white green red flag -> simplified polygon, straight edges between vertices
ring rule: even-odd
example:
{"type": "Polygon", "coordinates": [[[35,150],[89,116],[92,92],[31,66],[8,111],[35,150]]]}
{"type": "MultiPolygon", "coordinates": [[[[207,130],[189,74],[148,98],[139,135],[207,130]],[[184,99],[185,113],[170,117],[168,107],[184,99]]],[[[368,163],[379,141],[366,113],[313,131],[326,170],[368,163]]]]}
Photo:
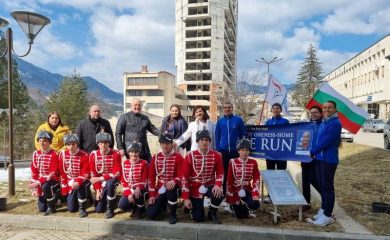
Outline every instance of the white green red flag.
{"type": "Polygon", "coordinates": [[[343,128],[351,132],[352,133],[356,134],[364,123],[369,117],[369,115],[366,111],[361,108],[357,106],[351,101],[339,93],[335,90],[327,83],[323,83],[314,95],[305,108],[309,109],[314,106],[322,107],[324,103],[330,100],[336,102],[338,114],[338,116],[343,128]]]}

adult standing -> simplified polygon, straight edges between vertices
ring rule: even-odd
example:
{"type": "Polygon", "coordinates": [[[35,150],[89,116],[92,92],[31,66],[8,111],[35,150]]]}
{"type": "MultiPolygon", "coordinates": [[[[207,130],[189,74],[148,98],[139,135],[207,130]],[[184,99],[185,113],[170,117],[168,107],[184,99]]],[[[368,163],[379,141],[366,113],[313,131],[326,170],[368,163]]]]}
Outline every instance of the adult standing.
{"type": "Polygon", "coordinates": [[[335,202],[334,179],[335,174],[339,161],[338,151],[341,141],[341,124],[338,118],[336,107],[336,103],[333,101],[327,101],[323,106],[323,110],[324,120],[319,128],[317,143],[310,151],[311,158],[318,160],[318,164],[316,166],[317,174],[321,191],[321,207],[315,216],[313,216],[313,224],[319,226],[325,226],[333,223],[334,221],[332,214],[335,202]]]}
{"type": "Polygon", "coordinates": [[[203,106],[198,105],[194,107],[192,117],[195,120],[189,124],[188,128],[179,138],[175,140],[175,145],[180,146],[189,139],[191,139],[191,149],[189,150],[193,151],[198,149],[198,144],[196,140],[196,135],[198,131],[204,130],[208,130],[209,133],[211,138],[209,144],[209,148],[211,149],[215,149],[215,125],[214,123],[210,121],[209,116],[206,110],[203,106]]]}
{"type": "Polygon", "coordinates": [[[148,163],[151,159],[151,156],[149,146],[147,140],[147,131],[157,136],[160,135],[160,131],[152,124],[149,118],[141,113],[142,105],[141,100],[137,98],[133,98],[131,104],[131,111],[127,113],[121,115],[117,123],[115,136],[116,135],[117,148],[122,156],[125,155],[125,148],[126,150],[125,142],[130,143],[135,141],[141,143],[141,150],[139,156],[142,159],[147,160],[148,163]]]}
{"type": "MultiPolygon", "coordinates": [[[[176,104],[172,104],[170,107],[170,114],[163,119],[161,128],[161,132],[171,134],[174,140],[180,137],[188,128],[188,124],[186,120],[182,117],[181,112],[180,106],[176,104]]],[[[184,152],[184,150],[190,150],[190,144],[191,144],[190,140],[186,140],[188,141],[181,145],[182,152],[184,152]]]]}
{"type": "Polygon", "coordinates": [[[113,140],[114,138],[112,129],[110,124],[108,120],[102,118],[101,113],[100,106],[96,105],[91,105],[88,118],[81,120],[78,124],[76,128],[76,133],[79,138],[80,144],[79,148],[84,151],[88,153],[98,149],[98,145],[96,141],[96,134],[103,131],[109,134],[112,140],[110,143],[109,148],[113,148],[114,144],[113,140]]]}
{"type": "MultiPolygon", "coordinates": [[[[64,125],[61,120],[60,116],[57,112],[53,111],[48,114],[47,121],[41,125],[39,127],[37,131],[34,139],[37,139],[39,132],[44,131],[50,132],[53,136],[51,143],[50,148],[58,152],[63,149],[65,149],[63,138],[67,133],[68,135],[69,130],[68,126],[64,125]]],[[[38,142],[39,141],[35,141],[35,148],[40,151],[41,147],[38,142]]]]}
{"type": "MultiPolygon", "coordinates": [[[[302,187],[303,195],[305,199],[309,205],[304,206],[303,210],[307,210],[311,208],[311,194],[310,185],[314,185],[312,186],[320,193],[320,189],[317,180],[315,169],[315,164],[316,166],[318,160],[313,159],[312,161],[308,162],[301,162],[302,174],[302,187]]],[[[313,134],[312,142],[316,142],[317,141],[318,129],[322,122],[323,115],[322,114],[322,110],[321,108],[317,106],[313,106],[310,110],[310,121],[314,124],[315,128],[314,127],[315,130],[313,134]]]]}
{"type": "MultiPolygon", "coordinates": [[[[272,117],[266,121],[266,125],[285,125],[289,124],[289,123],[288,119],[284,118],[281,116],[282,110],[282,105],[279,103],[274,103],[271,109],[272,113],[272,117]]],[[[286,170],[287,166],[287,161],[285,160],[274,160],[266,159],[266,164],[267,170],[275,170],[275,166],[277,170],[286,170]]]]}
{"type": "Polygon", "coordinates": [[[241,139],[245,136],[246,130],[244,123],[241,117],[237,116],[233,114],[233,105],[229,102],[225,102],[223,105],[223,109],[224,115],[218,119],[215,130],[215,138],[216,150],[222,154],[222,157],[224,169],[224,177],[223,188],[225,194],[226,192],[226,179],[230,159],[237,158],[239,156],[238,151],[236,147],[237,141],[241,139]]]}

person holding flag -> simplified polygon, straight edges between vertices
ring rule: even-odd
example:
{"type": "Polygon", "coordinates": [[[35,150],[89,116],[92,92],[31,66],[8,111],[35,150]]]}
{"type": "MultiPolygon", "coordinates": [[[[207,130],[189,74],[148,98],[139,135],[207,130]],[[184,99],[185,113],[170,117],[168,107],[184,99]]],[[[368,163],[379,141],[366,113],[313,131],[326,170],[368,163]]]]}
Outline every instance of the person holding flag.
{"type": "Polygon", "coordinates": [[[316,172],[320,187],[321,201],[321,207],[315,216],[308,220],[314,225],[325,226],[334,223],[332,216],[335,201],[334,182],[334,178],[338,163],[339,163],[338,149],[341,143],[341,124],[338,118],[338,114],[336,108],[336,103],[333,101],[326,101],[323,106],[323,112],[324,120],[320,126],[318,133],[317,143],[310,151],[310,156],[318,162],[316,172]]]}

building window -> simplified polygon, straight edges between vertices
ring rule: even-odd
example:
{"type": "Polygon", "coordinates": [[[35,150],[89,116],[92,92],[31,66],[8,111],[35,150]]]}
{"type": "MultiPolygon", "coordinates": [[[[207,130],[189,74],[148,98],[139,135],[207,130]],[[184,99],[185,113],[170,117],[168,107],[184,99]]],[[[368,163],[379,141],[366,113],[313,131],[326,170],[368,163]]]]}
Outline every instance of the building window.
{"type": "Polygon", "coordinates": [[[141,90],[127,90],[127,96],[141,96],[143,95],[143,91],[141,90]]]}
{"type": "Polygon", "coordinates": [[[162,103],[147,103],[146,106],[147,109],[162,109],[164,108],[164,104],[162,103]]]}
{"type": "Polygon", "coordinates": [[[127,79],[127,83],[129,86],[134,85],[156,85],[157,83],[157,78],[155,77],[140,77],[134,78],[130,77],[127,79]]]}
{"type": "Polygon", "coordinates": [[[147,92],[147,96],[164,96],[164,91],[162,90],[148,90],[147,92]]]}

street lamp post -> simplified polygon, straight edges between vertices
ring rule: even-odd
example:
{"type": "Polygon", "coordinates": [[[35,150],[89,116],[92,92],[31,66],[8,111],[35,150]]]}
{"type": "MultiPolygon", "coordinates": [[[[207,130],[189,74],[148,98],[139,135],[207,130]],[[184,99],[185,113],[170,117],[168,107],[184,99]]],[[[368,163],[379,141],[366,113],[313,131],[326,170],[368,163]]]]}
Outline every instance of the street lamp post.
{"type": "MultiPolygon", "coordinates": [[[[267,64],[267,78],[268,82],[267,86],[269,85],[270,73],[270,65],[273,63],[283,60],[283,58],[274,57],[272,60],[268,61],[262,57],[260,60],[255,59],[257,60],[255,61],[262,63],[267,64]]],[[[261,125],[261,123],[263,117],[263,113],[265,105],[265,101],[267,97],[267,92],[263,102],[261,111],[260,115],[260,119],[259,120],[261,125]]]]}
{"type": "MultiPolygon", "coordinates": [[[[2,56],[3,57],[7,54],[8,72],[8,98],[9,120],[9,156],[10,162],[8,167],[9,189],[8,194],[11,196],[15,195],[15,178],[14,155],[14,148],[13,141],[14,143],[13,126],[14,126],[13,119],[13,106],[12,71],[12,55],[13,51],[16,54],[13,48],[13,31],[9,26],[6,33],[6,50],[2,56]]],[[[43,27],[50,23],[50,20],[46,17],[39,14],[30,12],[22,11],[15,11],[10,14],[17,22],[22,29],[28,39],[29,48],[27,52],[19,57],[25,57],[30,53],[33,42],[38,33],[43,29],[43,27]]],[[[8,22],[4,19],[0,18],[0,28],[7,26],[8,22]]]]}

